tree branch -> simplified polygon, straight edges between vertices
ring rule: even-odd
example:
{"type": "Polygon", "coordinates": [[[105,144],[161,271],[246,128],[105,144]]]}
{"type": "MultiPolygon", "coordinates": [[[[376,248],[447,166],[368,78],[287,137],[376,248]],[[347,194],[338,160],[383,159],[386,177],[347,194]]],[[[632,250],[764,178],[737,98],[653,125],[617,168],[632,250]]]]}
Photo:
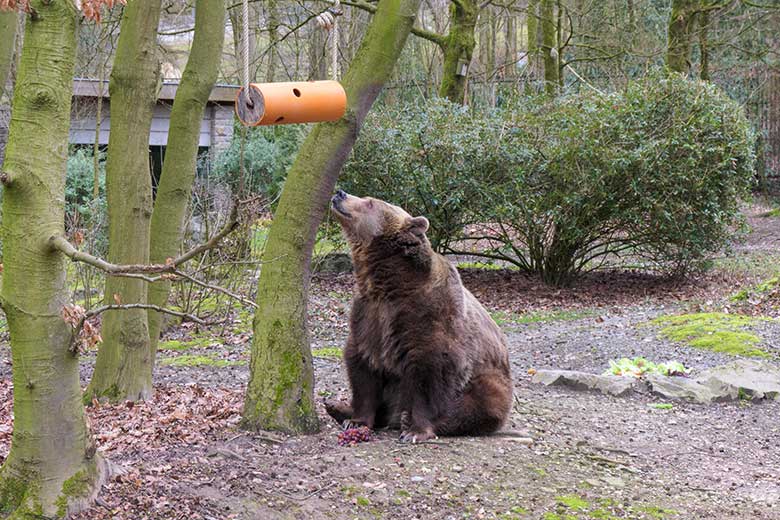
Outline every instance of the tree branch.
{"type": "Polygon", "coordinates": [[[58,235],[50,237],[49,242],[52,249],[61,252],[73,260],[88,264],[111,275],[140,278],[152,283],[158,279],[145,276],[141,273],[175,273],[179,265],[206,251],[214,248],[226,236],[235,229],[238,223],[238,202],[232,208],[229,219],[223,228],[206,242],[195,247],[182,255],[163,264],[130,264],[124,265],[110,263],[100,258],[78,250],[64,236],[58,235]]]}
{"type": "MultiPolygon", "coordinates": [[[[428,30],[412,26],[411,33],[421,38],[425,39],[434,43],[441,47],[443,47],[446,43],[447,35],[442,35],[428,30]]],[[[378,8],[376,6],[364,0],[343,0],[342,4],[357,8],[368,12],[374,14],[378,8]]]]}

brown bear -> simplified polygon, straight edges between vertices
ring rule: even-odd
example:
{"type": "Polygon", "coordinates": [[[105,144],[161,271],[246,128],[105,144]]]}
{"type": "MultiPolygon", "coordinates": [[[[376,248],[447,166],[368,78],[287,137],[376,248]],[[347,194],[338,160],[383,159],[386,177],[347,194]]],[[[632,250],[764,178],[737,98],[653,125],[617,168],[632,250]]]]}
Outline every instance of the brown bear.
{"type": "Polygon", "coordinates": [[[485,309],[463,285],[455,267],[442,256],[434,252],[426,235],[429,223],[425,217],[412,217],[401,208],[371,197],[359,198],[339,190],[332,198],[332,211],[338,221],[351,248],[356,284],[351,311],[349,335],[344,356],[352,393],[351,405],[340,401],[325,403],[328,413],[347,428],[359,426],[400,428],[402,442],[420,442],[441,435],[484,435],[498,430],[506,422],[512,403],[512,384],[505,338],[485,309]]]}

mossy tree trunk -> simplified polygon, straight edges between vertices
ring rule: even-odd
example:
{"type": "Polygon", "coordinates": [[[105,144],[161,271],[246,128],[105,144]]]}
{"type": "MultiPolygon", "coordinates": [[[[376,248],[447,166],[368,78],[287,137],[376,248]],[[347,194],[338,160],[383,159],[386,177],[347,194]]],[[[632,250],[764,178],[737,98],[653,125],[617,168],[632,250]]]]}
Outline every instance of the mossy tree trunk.
{"type": "Polygon", "coordinates": [[[16,39],[16,33],[18,22],[18,18],[17,11],[0,11],[0,97],[5,89],[12,66],[16,39]]]}
{"type": "Polygon", "coordinates": [[[666,59],[666,65],[670,71],[688,74],[691,66],[690,57],[697,9],[699,5],[699,0],[672,0],[671,12],[668,27],[668,43],[666,59]]]}
{"type": "Polygon", "coordinates": [[[442,78],[439,90],[439,95],[448,99],[453,102],[463,104],[468,76],[468,71],[476,44],[475,33],[479,12],[479,4],[473,0],[453,0],[450,5],[450,31],[440,44],[443,51],[443,57],[442,78]]]}
{"type": "Polygon", "coordinates": [[[555,12],[554,5],[554,0],[540,0],[540,21],[542,36],[541,51],[544,70],[545,91],[548,96],[555,96],[559,90],[560,75],[555,12]]]}
{"type": "Polygon", "coordinates": [[[710,80],[709,61],[709,34],[710,16],[709,11],[703,11],[699,16],[699,38],[700,60],[700,79],[705,80],[710,80]]]}
{"type": "Polygon", "coordinates": [[[365,116],[389,77],[404,45],[416,16],[420,0],[380,0],[376,12],[358,51],[343,81],[348,100],[347,113],[337,122],[316,125],[303,144],[287,177],[270,232],[264,256],[268,261],[263,267],[258,285],[257,300],[259,307],[255,316],[249,380],[243,414],[243,427],[250,429],[268,429],[292,432],[313,432],[319,428],[314,404],[312,363],[306,319],[311,257],[317,231],[325,212],[340,171],[352,148],[365,116]]]}
{"type": "MultiPolygon", "coordinates": [[[[162,0],[132,0],[124,9],[114,63],[110,78],[111,129],[106,167],[106,186],[109,227],[108,261],[119,264],[149,264],[150,222],[152,210],[152,192],[149,165],[149,135],[160,75],[156,36],[162,0]]],[[[98,352],[94,374],[84,398],[106,397],[112,400],[142,400],[151,397],[153,357],[151,352],[146,309],[107,311],[103,317],[102,330],[103,342],[98,352]]],[[[108,277],[105,290],[106,303],[120,302],[126,304],[147,302],[147,286],[143,280],[132,278],[108,277]]]]}
{"type": "MultiPolygon", "coordinates": [[[[150,259],[152,263],[165,263],[166,259],[176,257],[183,240],[186,224],[185,220],[191,197],[191,189],[195,178],[200,128],[208,98],[217,78],[223,46],[226,7],[224,0],[197,0],[196,5],[194,38],[186,66],[172,108],[167,148],[151,221],[150,259]]],[[[150,304],[161,306],[166,304],[170,290],[170,281],[162,281],[149,285],[148,298],[150,304]]],[[[155,311],[149,311],[148,322],[152,356],[154,358],[161,328],[162,315],[155,311]]]]}
{"type": "Polygon", "coordinates": [[[49,247],[49,236],[64,234],[64,193],[68,135],[79,13],[70,0],[32,0],[30,4],[37,14],[28,20],[25,31],[25,42],[18,72],[4,171],[3,222],[3,266],[2,303],[10,332],[13,367],[14,425],[10,452],[0,472],[0,512],[17,519],[63,517],[86,506],[100,488],[104,467],[90,440],[81,399],[78,357],[69,351],[73,329],[63,319],[63,307],[68,300],[65,257],[49,247]]]}

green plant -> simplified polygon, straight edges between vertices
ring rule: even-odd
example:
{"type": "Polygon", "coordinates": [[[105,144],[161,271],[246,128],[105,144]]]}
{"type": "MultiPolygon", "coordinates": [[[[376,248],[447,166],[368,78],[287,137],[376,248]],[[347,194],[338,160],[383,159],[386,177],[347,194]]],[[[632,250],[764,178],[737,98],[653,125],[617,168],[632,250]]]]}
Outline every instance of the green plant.
{"type": "Polygon", "coordinates": [[[554,100],[524,99],[490,111],[464,107],[436,99],[423,106],[384,108],[371,115],[343,173],[343,187],[349,191],[389,200],[413,213],[426,215],[431,223],[429,237],[434,248],[443,252],[474,255],[508,262],[555,285],[567,285],[580,273],[606,264],[619,265],[624,258],[651,271],[680,276],[708,268],[708,255],[722,249],[742,224],[738,202],[749,193],[754,167],[754,135],[742,110],[712,84],[653,73],[645,79],[633,82],[621,93],[603,95],[590,92],[562,96],[554,100]]]}
{"type": "Polygon", "coordinates": [[[97,212],[105,212],[105,153],[101,152],[98,159],[99,169],[98,175],[99,185],[99,195],[97,199],[94,198],[94,157],[92,148],[80,147],[73,147],[67,158],[65,194],[66,214],[69,219],[81,220],[80,224],[94,217],[97,212]]]}
{"type": "Polygon", "coordinates": [[[685,375],[688,371],[682,363],[674,361],[656,364],[642,357],[637,357],[633,359],[625,358],[609,361],[610,368],[605,371],[603,375],[627,376],[640,377],[648,373],[655,373],[666,376],[677,375],[685,375]]]}
{"type": "Polygon", "coordinates": [[[294,159],[298,148],[307,132],[307,127],[302,125],[262,126],[243,130],[238,123],[230,146],[218,155],[213,163],[212,174],[216,181],[227,183],[235,188],[241,184],[241,149],[243,144],[244,164],[246,171],[243,181],[245,189],[250,192],[263,194],[273,199],[279,194],[288,170],[294,159]],[[246,132],[246,140],[244,141],[244,132],[246,132]]]}

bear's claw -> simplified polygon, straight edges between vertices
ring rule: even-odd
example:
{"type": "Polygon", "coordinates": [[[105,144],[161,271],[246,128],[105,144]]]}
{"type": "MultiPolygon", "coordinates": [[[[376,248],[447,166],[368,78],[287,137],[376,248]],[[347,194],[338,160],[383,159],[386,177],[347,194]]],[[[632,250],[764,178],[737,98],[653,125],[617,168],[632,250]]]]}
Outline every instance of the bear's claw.
{"type": "Polygon", "coordinates": [[[399,440],[403,443],[410,443],[414,444],[424,442],[433,439],[437,439],[436,433],[425,431],[421,432],[411,431],[402,431],[399,440]]]}

